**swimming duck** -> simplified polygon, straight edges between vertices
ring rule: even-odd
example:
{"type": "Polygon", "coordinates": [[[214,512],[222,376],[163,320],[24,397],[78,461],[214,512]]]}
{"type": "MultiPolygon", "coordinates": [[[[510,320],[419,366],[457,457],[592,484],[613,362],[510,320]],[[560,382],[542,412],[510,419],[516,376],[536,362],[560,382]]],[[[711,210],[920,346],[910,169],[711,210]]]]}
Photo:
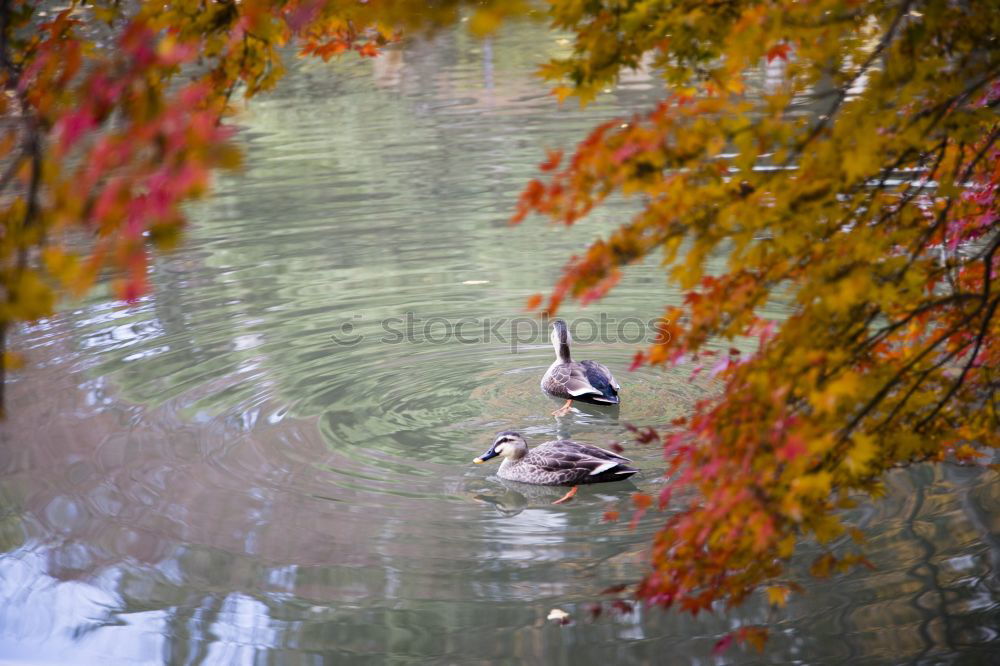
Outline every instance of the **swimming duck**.
{"type": "Polygon", "coordinates": [[[490,448],[472,462],[480,464],[499,455],[504,458],[496,474],[502,479],[540,485],[569,485],[574,487],[553,504],[567,502],[576,494],[578,485],[625,480],[639,471],[627,465],[632,460],[598,447],[569,440],[550,441],[529,450],[525,439],[520,433],[513,431],[503,431],[496,436],[490,448]]]}
{"type": "Polygon", "coordinates": [[[548,395],[566,399],[566,403],[552,414],[556,416],[563,416],[569,411],[573,400],[598,405],[614,405],[619,403],[620,386],[614,378],[608,368],[598,362],[587,360],[577,362],[571,360],[569,345],[571,338],[565,322],[560,319],[552,321],[552,331],[550,336],[557,358],[548,369],[541,381],[541,389],[548,395]]]}

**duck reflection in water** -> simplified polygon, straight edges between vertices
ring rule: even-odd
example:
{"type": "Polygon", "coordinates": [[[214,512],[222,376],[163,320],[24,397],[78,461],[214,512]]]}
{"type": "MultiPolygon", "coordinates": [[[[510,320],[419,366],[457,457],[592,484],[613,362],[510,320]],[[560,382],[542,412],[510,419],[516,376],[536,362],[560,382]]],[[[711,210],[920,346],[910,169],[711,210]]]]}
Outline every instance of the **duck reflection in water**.
{"type": "MultiPolygon", "coordinates": [[[[475,493],[472,497],[476,502],[492,506],[501,516],[513,517],[530,508],[549,506],[557,499],[564,495],[564,488],[549,486],[541,486],[511,481],[494,477],[488,480],[492,487],[475,493]]],[[[588,494],[587,499],[592,499],[606,504],[627,498],[630,494],[639,490],[637,486],[629,480],[614,485],[614,492],[588,494]]]]}
{"type": "Polygon", "coordinates": [[[495,492],[479,492],[472,497],[478,502],[490,505],[500,514],[506,516],[515,516],[533,505],[545,505],[550,504],[565,493],[562,489],[546,486],[535,486],[530,484],[508,481],[498,478],[490,480],[497,486],[495,492]]]}

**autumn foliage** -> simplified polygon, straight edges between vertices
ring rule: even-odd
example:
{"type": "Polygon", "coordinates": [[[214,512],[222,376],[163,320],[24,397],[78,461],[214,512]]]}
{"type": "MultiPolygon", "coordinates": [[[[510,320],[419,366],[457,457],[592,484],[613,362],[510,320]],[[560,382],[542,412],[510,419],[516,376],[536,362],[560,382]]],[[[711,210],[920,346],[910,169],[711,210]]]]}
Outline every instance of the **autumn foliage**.
{"type": "MultiPolygon", "coordinates": [[[[10,325],[50,315],[59,296],[83,293],[102,272],[108,273],[118,296],[132,302],[145,293],[149,250],[173,246],[184,224],[183,204],[209,192],[213,171],[238,167],[241,153],[229,142],[231,131],[222,123],[235,97],[249,98],[274,86],[284,72],[285,47],[294,44],[300,53],[327,59],[341,52],[373,57],[404,28],[427,29],[458,20],[460,3],[377,2],[298,0],[279,2],[256,0],[183,0],[167,3],[72,0],[58,9],[39,1],[3,0],[0,4],[0,115],[0,213],[3,231],[0,240],[0,391],[3,371],[16,361],[4,344],[10,325]]],[[[482,3],[477,24],[486,29],[522,5],[482,3]]]]}
{"type": "MultiPolygon", "coordinates": [[[[693,612],[739,603],[759,589],[779,607],[797,587],[784,570],[802,537],[813,537],[828,550],[813,563],[813,574],[824,576],[864,562],[858,533],[837,513],[860,493],[878,497],[884,471],[918,461],[973,460],[998,442],[1000,239],[996,226],[1000,157],[996,108],[1000,101],[1000,14],[992,3],[942,0],[730,0],[656,0],[644,2],[550,0],[546,8],[552,25],[573,37],[572,54],[541,66],[557,97],[588,101],[629,69],[644,68],[662,75],[664,99],[647,113],[598,125],[569,156],[551,151],[517,203],[515,222],[537,213],[564,224],[576,224],[614,193],[642,201],[634,218],[572,259],[543,307],[554,312],[565,299],[594,300],[612,290],[626,265],[654,256],[687,297],[663,313],[663,340],[637,355],[636,364],[685,364],[724,381],[723,395],[702,402],[690,417],[663,431],[643,430],[640,439],[662,445],[669,465],[658,508],[670,509],[653,545],[651,569],[636,591],[648,602],[693,612]],[[761,314],[773,300],[790,305],[795,315],[777,322],[761,314]],[[709,274],[705,259],[725,255],[725,272],[709,274]]],[[[0,141],[0,284],[0,330],[50,314],[58,294],[84,291],[102,271],[111,271],[119,296],[133,301],[144,293],[148,250],[173,244],[184,222],[181,205],[208,192],[213,171],[240,164],[223,121],[235,94],[248,98],[273,86],[282,74],[287,44],[323,60],[345,52],[369,57],[406,30],[426,30],[456,21],[468,3],[473,31],[484,34],[530,6],[520,1],[422,3],[415,0],[100,2],[73,1],[57,12],[40,3],[7,0],[0,4],[0,70],[4,124],[0,141]]],[[[762,631],[745,627],[735,638],[761,643],[762,631]]],[[[651,511],[654,503],[644,497],[634,508],[651,511]]]]}
{"type": "Polygon", "coordinates": [[[637,590],[650,603],[695,612],[738,603],[765,584],[769,602],[782,606],[797,584],[785,576],[785,565],[803,536],[826,546],[811,572],[820,577],[864,563],[858,530],[843,524],[838,509],[852,505],[858,492],[878,497],[888,468],[918,461],[972,461],[999,443],[1000,273],[997,190],[1000,177],[997,106],[1000,102],[1000,14],[988,3],[817,0],[810,2],[553,3],[554,24],[577,34],[574,53],[543,68],[561,95],[588,99],[627,68],[642,66],[663,72],[665,99],[651,112],[597,126],[564,164],[551,154],[522,195],[514,221],[536,212],[572,225],[614,193],[641,198],[644,207],[632,220],[570,261],[546,306],[552,312],[567,297],[591,301],[613,288],[624,266],[655,254],[672,281],[687,292],[682,306],[665,309],[663,341],[637,355],[636,364],[689,364],[726,382],[721,399],[706,400],[670,431],[641,434],[665,448],[669,481],[657,499],[672,510],[654,541],[651,570],[637,590]],[[773,322],[761,313],[772,300],[791,305],[794,316],[773,322]],[[754,353],[718,350],[718,341],[755,339],[754,353]],[[705,258],[722,252],[727,258],[725,272],[709,275],[705,258]]]}

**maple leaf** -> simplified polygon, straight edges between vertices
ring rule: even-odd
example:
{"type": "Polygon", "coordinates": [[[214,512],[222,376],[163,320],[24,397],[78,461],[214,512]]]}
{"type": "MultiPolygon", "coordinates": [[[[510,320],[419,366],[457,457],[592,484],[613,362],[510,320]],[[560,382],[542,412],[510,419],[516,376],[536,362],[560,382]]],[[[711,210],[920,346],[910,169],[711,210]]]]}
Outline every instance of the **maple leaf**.
{"type": "Polygon", "coordinates": [[[849,471],[854,474],[860,474],[864,473],[870,463],[876,456],[878,452],[878,448],[873,437],[863,434],[859,434],[854,437],[854,443],[849,450],[845,458],[845,464],[849,471]]]}
{"type": "Polygon", "coordinates": [[[988,455],[984,452],[978,450],[967,444],[963,444],[955,449],[954,454],[959,461],[966,462],[970,462],[975,461],[976,458],[988,455]]]}
{"type": "Polygon", "coordinates": [[[772,586],[767,588],[767,593],[768,603],[774,606],[782,607],[786,605],[788,597],[790,592],[788,588],[780,586],[772,586]]]}
{"type": "Polygon", "coordinates": [[[631,372],[636,370],[643,365],[646,359],[645,354],[641,351],[637,351],[633,357],[633,359],[628,368],[628,371],[631,372]]]}
{"type": "Polygon", "coordinates": [[[652,497],[645,493],[636,492],[632,496],[632,501],[635,508],[640,510],[649,508],[652,504],[652,497]]]}
{"type": "Polygon", "coordinates": [[[791,436],[786,441],[784,445],[776,451],[778,458],[785,461],[791,461],[809,452],[801,438],[796,436],[791,436]]]}
{"type": "Polygon", "coordinates": [[[769,63],[776,59],[780,59],[786,61],[788,60],[788,54],[792,47],[786,43],[781,43],[769,48],[766,54],[766,61],[769,63]]]}
{"type": "Polygon", "coordinates": [[[734,633],[727,633],[721,638],[717,640],[713,647],[713,656],[719,656],[728,650],[735,641],[736,637],[734,633]]]}
{"type": "Polygon", "coordinates": [[[547,159],[539,166],[539,170],[545,172],[557,169],[562,159],[563,151],[559,150],[549,150],[547,154],[547,159]]]}

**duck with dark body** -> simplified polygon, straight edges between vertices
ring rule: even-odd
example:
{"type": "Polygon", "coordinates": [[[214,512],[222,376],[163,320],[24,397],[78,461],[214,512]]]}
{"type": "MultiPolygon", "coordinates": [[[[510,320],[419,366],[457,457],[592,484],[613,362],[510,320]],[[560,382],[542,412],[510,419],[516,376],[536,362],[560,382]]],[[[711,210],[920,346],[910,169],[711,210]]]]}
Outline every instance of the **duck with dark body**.
{"type": "Polygon", "coordinates": [[[558,319],[552,322],[551,340],[556,354],[556,359],[548,369],[541,381],[541,389],[548,395],[566,400],[565,404],[552,413],[557,416],[565,415],[570,409],[572,402],[576,401],[598,405],[618,405],[620,386],[606,366],[594,361],[586,360],[577,362],[571,359],[569,346],[571,338],[564,320],[558,319]]]}
{"type": "Polygon", "coordinates": [[[498,456],[504,458],[496,474],[502,479],[540,485],[569,485],[574,487],[555,504],[570,500],[576,492],[578,485],[625,480],[639,471],[630,465],[631,460],[610,451],[591,445],[568,440],[550,441],[529,450],[523,435],[513,431],[502,431],[496,436],[491,447],[473,462],[479,464],[498,456]]]}

